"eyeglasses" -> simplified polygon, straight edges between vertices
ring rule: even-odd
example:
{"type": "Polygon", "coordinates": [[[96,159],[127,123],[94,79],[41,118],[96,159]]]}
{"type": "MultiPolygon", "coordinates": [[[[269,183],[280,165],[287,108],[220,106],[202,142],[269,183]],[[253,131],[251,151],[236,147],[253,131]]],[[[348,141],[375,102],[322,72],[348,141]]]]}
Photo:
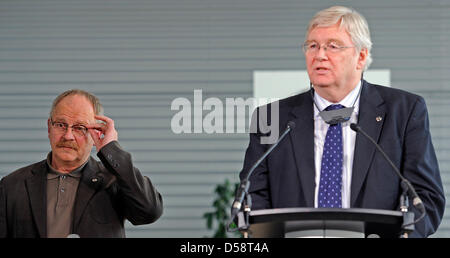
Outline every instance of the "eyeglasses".
{"type": "MultiPolygon", "coordinates": [[[[69,128],[71,128],[74,135],[80,137],[82,137],[86,135],[88,131],[88,130],[85,126],[81,125],[73,125],[69,128]]],[[[62,133],[66,133],[69,127],[69,126],[67,123],[61,122],[55,122],[52,120],[51,119],[51,123],[57,132],[62,133]]]]}
{"type": "Polygon", "coordinates": [[[353,46],[341,46],[337,43],[333,41],[331,41],[322,46],[316,42],[308,42],[302,45],[302,48],[304,52],[309,54],[316,53],[321,49],[319,48],[323,48],[325,52],[330,51],[328,52],[335,53],[339,52],[343,49],[355,47],[353,46]]]}

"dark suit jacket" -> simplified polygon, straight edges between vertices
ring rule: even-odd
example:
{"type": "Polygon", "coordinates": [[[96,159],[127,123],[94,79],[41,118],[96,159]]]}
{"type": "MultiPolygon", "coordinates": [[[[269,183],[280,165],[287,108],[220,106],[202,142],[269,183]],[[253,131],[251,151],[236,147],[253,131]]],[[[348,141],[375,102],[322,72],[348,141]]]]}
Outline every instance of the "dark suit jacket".
{"type": "MultiPolygon", "coordinates": [[[[367,133],[377,141],[400,170],[416,189],[426,208],[427,215],[420,223],[416,224],[416,230],[412,236],[424,237],[435,232],[442,219],[445,203],[445,199],[437,161],[431,139],[426,105],[422,97],[401,90],[370,84],[363,80],[362,87],[358,123],[367,133]],[[381,117],[382,121],[377,121],[376,117],[381,117]]],[[[253,202],[252,209],[261,209],[291,207],[314,207],[315,172],[314,151],[314,133],[313,104],[310,92],[307,92],[279,101],[279,127],[282,132],[289,121],[295,122],[296,126],[290,133],[255,171],[250,178],[250,191],[253,202]]],[[[393,210],[398,210],[400,193],[400,181],[388,163],[370,142],[362,135],[358,134],[356,140],[351,185],[351,207],[393,210]]],[[[261,133],[252,133],[245,157],[244,167],[240,174],[241,181],[255,162],[270,146],[260,144],[261,133]]],[[[416,219],[419,214],[416,210],[416,219]]]]}
{"type": "MultiPolygon", "coordinates": [[[[73,232],[81,237],[125,237],[124,220],[127,219],[135,225],[152,223],[160,217],[163,209],[161,196],[147,177],[142,176],[138,169],[133,167],[130,154],[122,149],[118,143],[114,141],[103,147],[98,154],[101,162],[96,161],[91,157],[82,173],[78,189],[74,207],[73,232]]],[[[46,161],[42,161],[20,169],[3,178],[0,184],[0,237],[46,237],[46,213],[47,209],[46,198],[46,188],[48,167],[46,161]]]]}

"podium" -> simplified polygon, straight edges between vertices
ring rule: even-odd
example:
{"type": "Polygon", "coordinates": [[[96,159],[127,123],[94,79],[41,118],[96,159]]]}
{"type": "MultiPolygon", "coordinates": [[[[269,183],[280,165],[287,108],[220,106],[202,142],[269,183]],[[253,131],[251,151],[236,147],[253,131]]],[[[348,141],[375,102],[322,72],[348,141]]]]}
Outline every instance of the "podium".
{"type": "MultiPolygon", "coordinates": [[[[278,209],[271,209],[250,211],[248,215],[249,229],[249,236],[257,238],[262,237],[275,237],[279,238],[288,237],[318,237],[322,238],[333,237],[346,237],[355,238],[360,237],[379,238],[398,238],[401,232],[401,228],[403,221],[403,212],[386,210],[353,208],[349,209],[325,208],[280,208],[278,209]]],[[[242,212],[238,215],[240,224],[243,217],[242,212]]]]}

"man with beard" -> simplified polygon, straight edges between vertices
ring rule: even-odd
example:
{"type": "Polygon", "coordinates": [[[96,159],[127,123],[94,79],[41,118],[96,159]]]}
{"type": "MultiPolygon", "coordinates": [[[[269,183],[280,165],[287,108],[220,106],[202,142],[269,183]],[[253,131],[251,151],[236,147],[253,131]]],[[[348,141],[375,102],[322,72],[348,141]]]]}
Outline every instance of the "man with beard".
{"type": "Polygon", "coordinates": [[[20,169],[3,178],[0,184],[0,237],[65,237],[69,236],[92,237],[125,237],[124,220],[128,219],[134,225],[148,224],[157,220],[162,214],[162,198],[149,179],[141,174],[138,169],[133,166],[130,154],[122,149],[118,142],[118,135],[112,119],[102,115],[102,107],[97,97],[90,93],[80,90],[70,90],[61,94],[54,100],[47,123],[51,150],[45,160],[20,169]],[[101,162],[97,161],[90,156],[94,144],[101,162]]]}

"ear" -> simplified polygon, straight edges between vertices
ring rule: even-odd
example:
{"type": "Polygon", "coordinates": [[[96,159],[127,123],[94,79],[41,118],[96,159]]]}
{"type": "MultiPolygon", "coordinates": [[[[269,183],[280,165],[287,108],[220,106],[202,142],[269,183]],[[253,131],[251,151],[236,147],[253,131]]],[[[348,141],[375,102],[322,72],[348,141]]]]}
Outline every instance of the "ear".
{"type": "Polygon", "coordinates": [[[51,122],[50,117],[47,122],[48,132],[48,134],[50,134],[50,130],[51,122]]]}
{"type": "Polygon", "coordinates": [[[365,48],[359,52],[359,54],[357,64],[357,70],[363,70],[365,66],[367,59],[368,54],[368,50],[365,48]]]}

